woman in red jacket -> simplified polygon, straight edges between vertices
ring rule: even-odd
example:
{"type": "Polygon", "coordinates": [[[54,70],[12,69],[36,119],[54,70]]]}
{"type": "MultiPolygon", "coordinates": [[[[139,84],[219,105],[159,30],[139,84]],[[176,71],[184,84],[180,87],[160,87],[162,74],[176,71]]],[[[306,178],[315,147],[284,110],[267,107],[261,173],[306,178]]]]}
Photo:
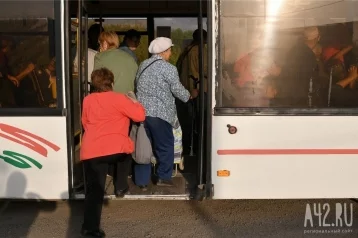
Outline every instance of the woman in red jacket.
{"type": "Polygon", "coordinates": [[[135,100],[126,95],[113,92],[114,75],[111,71],[105,68],[101,68],[92,72],[91,79],[95,92],[85,97],[83,102],[82,123],[85,131],[81,148],[80,157],[84,164],[86,176],[86,185],[87,187],[85,201],[84,221],[81,232],[83,236],[96,237],[104,237],[105,233],[100,228],[101,213],[104,196],[106,175],[110,164],[116,164],[116,186],[115,190],[117,196],[123,196],[128,190],[127,178],[129,171],[130,155],[134,150],[134,144],[129,137],[129,130],[130,120],[137,122],[145,121],[145,110],[142,105],[135,100]]]}

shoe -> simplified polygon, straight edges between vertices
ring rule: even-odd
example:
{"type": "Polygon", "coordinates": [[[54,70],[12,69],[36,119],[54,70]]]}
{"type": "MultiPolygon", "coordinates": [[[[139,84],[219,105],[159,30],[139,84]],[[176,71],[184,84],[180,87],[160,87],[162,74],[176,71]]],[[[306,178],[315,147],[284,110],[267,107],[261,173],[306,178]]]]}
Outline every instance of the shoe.
{"type": "Polygon", "coordinates": [[[87,238],[91,237],[102,238],[106,236],[105,232],[101,229],[97,230],[91,230],[81,229],[81,235],[84,237],[89,237],[87,238]]]}
{"type": "Polygon", "coordinates": [[[85,187],[83,186],[81,187],[74,188],[74,192],[77,193],[84,193],[85,191],[85,187]]]}
{"type": "Polygon", "coordinates": [[[83,189],[84,188],[84,184],[85,183],[81,182],[79,183],[73,187],[73,189],[78,190],[79,189],[83,189]]]}
{"type": "Polygon", "coordinates": [[[125,188],[127,189],[120,190],[116,190],[115,195],[118,199],[119,196],[119,198],[123,198],[125,195],[126,194],[128,193],[129,189],[130,188],[125,188]]]}
{"type": "Polygon", "coordinates": [[[157,183],[155,184],[158,186],[163,186],[170,187],[174,186],[174,185],[172,181],[173,180],[168,180],[158,179],[157,183]]]}
{"type": "Polygon", "coordinates": [[[138,186],[142,191],[147,191],[148,189],[147,185],[142,185],[138,186]]]}

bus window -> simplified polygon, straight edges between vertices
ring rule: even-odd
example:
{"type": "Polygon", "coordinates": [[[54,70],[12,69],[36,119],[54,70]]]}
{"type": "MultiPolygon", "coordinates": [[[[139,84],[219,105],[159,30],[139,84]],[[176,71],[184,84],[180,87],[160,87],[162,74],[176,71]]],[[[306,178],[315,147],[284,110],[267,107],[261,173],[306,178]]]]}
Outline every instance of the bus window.
{"type": "MultiPolygon", "coordinates": [[[[183,50],[192,42],[193,38],[193,33],[198,27],[198,19],[193,17],[190,18],[179,17],[175,18],[154,18],[155,33],[155,37],[158,37],[157,30],[158,27],[171,27],[170,37],[173,41],[174,46],[172,48],[172,54],[170,59],[170,63],[176,65],[178,59],[183,50]]],[[[203,29],[207,31],[207,18],[203,18],[203,29]]]]}
{"type": "Polygon", "coordinates": [[[57,89],[55,48],[54,13],[54,1],[0,1],[0,45],[1,49],[0,54],[0,104],[2,108],[57,108],[57,89]]]}
{"type": "Polygon", "coordinates": [[[221,73],[217,79],[216,107],[258,108],[358,108],[358,103],[357,42],[358,30],[358,3],[354,1],[341,1],[328,4],[324,2],[314,1],[304,1],[304,4],[298,1],[284,0],[239,1],[220,0],[220,29],[220,65],[221,73]]]}

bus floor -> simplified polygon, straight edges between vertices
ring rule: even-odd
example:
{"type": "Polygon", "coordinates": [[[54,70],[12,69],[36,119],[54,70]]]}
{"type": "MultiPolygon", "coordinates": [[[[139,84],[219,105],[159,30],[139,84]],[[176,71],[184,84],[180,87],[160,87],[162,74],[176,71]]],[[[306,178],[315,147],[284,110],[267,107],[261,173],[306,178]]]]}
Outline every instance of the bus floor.
{"type": "MultiPolygon", "coordinates": [[[[173,180],[174,186],[170,187],[163,187],[157,186],[151,182],[148,186],[147,191],[142,191],[139,187],[135,185],[132,178],[128,178],[129,190],[128,195],[183,195],[185,194],[190,195],[190,188],[194,186],[195,182],[193,181],[196,177],[191,174],[178,172],[176,176],[172,178],[173,180]]],[[[112,176],[107,176],[106,187],[106,195],[114,195],[114,189],[112,180],[112,176]]]]}
{"type": "MultiPolygon", "coordinates": [[[[157,186],[151,182],[148,186],[147,191],[142,191],[139,187],[134,184],[133,177],[128,177],[129,192],[127,193],[125,198],[129,196],[140,196],[166,196],[170,195],[175,196],[182,195],[186,195],[188,198],[194,196],[196,185],[196,181],[197,161],[196,157],[192,156],[185,156],[184,161],[184,170],[179,170],[175,176],[175,168],[173,171],[173,176],[172,180],[175,186],[169,187],[163,187],[157,186]]],[[[110,196],[115,194],[114,193],[113,179],[111,176],[107,175],[105,190],[106,194],[110,196]]],[[[76,195],[80,195],[84,193],[84,191],[76,192],[76,195]]]]}

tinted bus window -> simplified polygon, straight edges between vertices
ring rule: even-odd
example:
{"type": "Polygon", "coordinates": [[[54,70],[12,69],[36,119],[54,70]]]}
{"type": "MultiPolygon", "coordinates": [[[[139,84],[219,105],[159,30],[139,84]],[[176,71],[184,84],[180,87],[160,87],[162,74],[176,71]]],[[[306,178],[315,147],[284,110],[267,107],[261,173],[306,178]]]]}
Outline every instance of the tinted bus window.
{"type": "Polygon", "coordinates": [[[220,0],[220,50],[221,74],[218,80],[220,85],[217,97],[217,102],[220,106],[245,108],[249,107],[260,108],[270,107],[289,108],[353,108],[358,107],[357,59],[358,21],[358,1],[310,1],[272,0],[242,1],[220,0]]]}
{"type": "Polygon", "coordinates": [[[56,108],[57,102],[55,59],[55,40],[56,40],[54,28],[54,1],[0,1],[0,45],[1,49],[0,54],[0,104],[2,108],[56,108]]]}

